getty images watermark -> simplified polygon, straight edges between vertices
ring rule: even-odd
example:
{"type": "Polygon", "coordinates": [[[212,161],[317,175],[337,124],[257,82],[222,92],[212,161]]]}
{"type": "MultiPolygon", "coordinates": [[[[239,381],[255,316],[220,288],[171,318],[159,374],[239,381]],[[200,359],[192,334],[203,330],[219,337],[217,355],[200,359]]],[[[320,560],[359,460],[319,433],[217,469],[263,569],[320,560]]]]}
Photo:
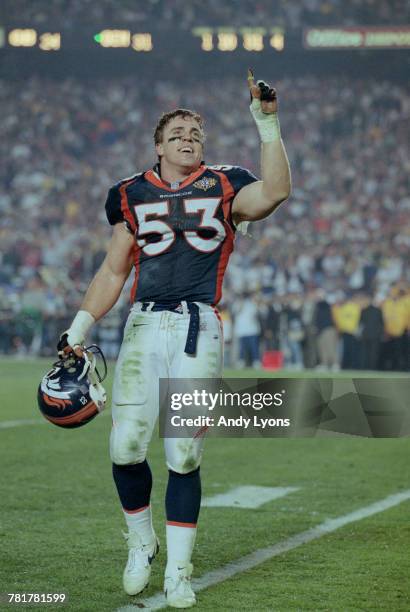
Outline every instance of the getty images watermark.
{"type": "Polygon", "coordinates": [[[282,407],[286,390],[272,394],[268,392],[263,393],[255,392],[231,392],[220,390],[216,392],[195,389],[191,392],[171,392],[170,397],[170,411],[182,411],[182,414],[171,414],[170,422],[173,427],[242,427],[247,430],[250,425],[264,429],[268,427],[290,427],[290,418],[262,417],[256,414],[251,417],[247,417],[242,413],[235,416],[227,416],[226,409],[236,408],[238,412],[242,408],[250,408],[256,411],[274,407],[282,407]],[[187,408],[197,408],[202,414],[183,416],[187,408]],[[205,409],[210,413],[214,411],[220,412],[221,408],[226,412],[215,417],[201,412],[205,409]]]}
{"type": "Polygon", "coordinates": [[[160,379],[160,437],[193,438],[203,435],[225,437],[327,437],[332,436],[399,437],[410,435],[410,409],[407,399],[410,395],[410,378],[374,379],[363,378],[353,379],[281,379],[277,378],[239,379],[160,379]]]}

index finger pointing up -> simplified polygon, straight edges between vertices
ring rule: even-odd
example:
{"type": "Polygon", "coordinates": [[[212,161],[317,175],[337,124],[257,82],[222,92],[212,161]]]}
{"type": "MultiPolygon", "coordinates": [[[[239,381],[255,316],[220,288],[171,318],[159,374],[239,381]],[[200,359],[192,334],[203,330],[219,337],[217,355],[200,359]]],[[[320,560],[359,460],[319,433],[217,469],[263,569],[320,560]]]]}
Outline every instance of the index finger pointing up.
{"type": "Polygon", "coordinates": [[[248,68],[248,75],[247,79],[248,81],[248,85],[250,92],[251,100],[255,99],[259,99],[261,96],[261,91],[258,85],[255,84],[254,79],[254,75],[252,69],[248,68]]]}
{"type": "Polygon", "coordinates": [[[254,76],[253,72],[251,68],[248,68],[248,74],[247,78],[248,84],[249,89],[250,89],[255,86],[254,77],[254,76]]]}

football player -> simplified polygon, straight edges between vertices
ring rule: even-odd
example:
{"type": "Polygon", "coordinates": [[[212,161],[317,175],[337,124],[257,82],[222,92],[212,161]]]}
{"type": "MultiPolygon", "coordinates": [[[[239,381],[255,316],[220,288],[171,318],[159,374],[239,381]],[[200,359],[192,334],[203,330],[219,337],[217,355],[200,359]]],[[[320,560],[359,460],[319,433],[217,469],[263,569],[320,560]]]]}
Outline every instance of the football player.
{"type": "MultiPolygon", "coordinates": [[[[255,83],[253,73],[248,71],[248,84],[251,96],[251,113],[261,140],[261,181],[246,169],[232,166],[206,166],[203,161],[205,136],[202,118],[192,110],[180,109],[163,114],[156,128],[154,138],[158,162],[154,168],[121,181],[110,189],[106,204],[106,213],[113,232],[105,259],[88,288],[83,302],[68,331],[66,352],[73,351],[80,356],[85,337],[92,325],[107,313],[116,302],[133,266],[135,276],[131,294],[132,304],[115,370],[112,406],[113,423],[110,444],[113,474],[128,530],[126,537],[129,553],[123,576],[124,589],[130,596],[141,592],[148,584],[152,562],[159,548],[152,522],[150,500],[152,477],[146,454],[158,413],[158,378],[208,378],[221,376],[223,361],[223,339],[221,323],[216,306],[220,299],[223,277],[234,242],[236,227],[242,222],[260,220],[271,214],[290,194],[290,170],[280,131],[275,90],[261,81],[255,83]]],[[[165,439],[164,444],[169,477],[165,500],[167,557],[164,588],[168,605],[180,608],[194,606],[195,596],[190,584],[192,569],[191,558],[195,540],[201,497],[200,469],[203,435],[191,439],[165,439]]]]}

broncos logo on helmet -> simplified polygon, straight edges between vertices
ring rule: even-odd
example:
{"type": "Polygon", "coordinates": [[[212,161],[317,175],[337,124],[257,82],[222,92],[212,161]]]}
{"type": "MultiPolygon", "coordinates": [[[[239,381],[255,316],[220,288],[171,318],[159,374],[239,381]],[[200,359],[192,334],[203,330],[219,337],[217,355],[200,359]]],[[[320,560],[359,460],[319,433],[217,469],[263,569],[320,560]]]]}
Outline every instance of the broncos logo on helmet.
{"type": "Polygon", "coordinates": [[[46,419],[58,426],[66,428],[75,428],[86,424],[105,408],[106,392],[101,383],[106,378],[107,370],[105,358],[100,348],[95,345],[91,345],[84,350],[83,356],[79,357],[72,353],[53,364],[52,368],[42,379],[39,386],[37,399],[40,410],[46,419]],[[96,356],[100,356],[103,362],[104,372],[101,376],[96,366],[96,356]]]}

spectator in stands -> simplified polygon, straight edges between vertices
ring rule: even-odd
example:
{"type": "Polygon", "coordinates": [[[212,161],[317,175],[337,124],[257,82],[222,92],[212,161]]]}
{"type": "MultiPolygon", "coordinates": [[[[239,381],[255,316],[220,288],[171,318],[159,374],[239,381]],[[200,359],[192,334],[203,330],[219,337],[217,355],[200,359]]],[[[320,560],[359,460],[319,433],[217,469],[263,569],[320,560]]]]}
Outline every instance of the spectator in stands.
{"type": "Polygon", "coordinates": [[[234,333],[239,342],[239,356],[238,367],[242,367],[247,366],[255,368],[260,367],[260,340],[261,330],[259,308],[254,296],[252,293],[245,292],[240,300],[234,303],[233,307],[234,317],[234,323],[233,327],[234,333]]]}
{"type": "Polygon", "coordinates": [[[338,340],[338,334],[335,325],[331,307],[325,296],[325,293],[322,289],[317,292],[317,300],[316,307],[313,319],[317,337],[317,351],[319,359],[318,369],[331,369],[335,371],[340,369],[339,361],[338,340]]]}
{"type": "Polygon", "coordinates": [[[233,338],[232,319],[230,310],[226,301],[228,296],[224,296],[223,300],[218,306],[223,326],[224,344],[224,366],[228,368],[232,367],[233,363],[233,338]]]}
{"type": "Polygon", "coordinates": [[[359,353],[359,345],[358,340],[360,316],[361,312],[361,307],[357,296],[351,296],[344,301],[340,301],[333,305],[332,312],[336,327],[342,339],[342,358],[341,365],[342,369],[358,369],[360,364],[359,353]]]}
{"type": "Polygon", "coordinates": [[[285,365],[291,369],[299,370],[303,368],[303,358],[302,343],[304,339],[304,331],[302,319],[302,301],[299,295],[290,295],[285,308],[286,322],[287,331],[286,335],[287,345],[287,352],[286,350],[287,359],[285,365]]]}
{"type": "Polygon", "coordinates": [[[388,370],[397,371],[405,370],[408,364],[408,350],[407,331],[409,315],[408,310],[408,299],[406,295],[402,295],[400,288],[396,286],[391,289],[390,294],[382,304],[382,308],[385,327],[385,340],[383,350],[384,368],[388,370]]]}
{"type": "MultiPolygon", "coordinates": [[[[316,305],[316,292],[310,287],[304,297],[302,307],[302,320],[305,334],[303,342],[304,364],[305,368],[314,368],[318,362],[317,337],[317,329],[315,325],[316,305]]],[[[329,358],[329,366],[332,367],[333,360],[329,358]]],[[[337,354],[337,339],[336,341],[336,356],[337,354]]]]}
{"type": "Polygon", "coordinates": [[[379,366],[381,342],[383,337],[384,329],[384,324],[382,311],[374,297],[368,295],[363,298],[363,306],[360,317],[359,328],[360,332],[359,336],[361,348],[360,359],[361,368],[365,370],[377,370],[379,366]]]}
{"type": "Polygon", "coordinates": [[[260,309],[260,317],[263,334],[263,344],[264,350],[272,351],[273,350],[280,350],[280,314],[282,311],[282,306],[280,301],[272,294],[263,296],[262,301],[262,306],[260,309]]]}
{"type": "MultiPolygon", "coordinates": [[[[236,115],[215,112],[230,98],[245,106],[248,101],[237,78],[215,79],[195,79],[193,88],[188,74],[182,85],[171,81],[153,82],[141,73],[138,80],[122,78],[87,83],[67,77],[56,80],[34,77],[23,82],[2,80],[0,91],[2,110],[0,150],[4,163],[0,164],[0,321],[12,313],[16,339],[11,350],[26,350],[22,337],[33,350],[50,351],[54,317],[79,309],[78,298],[97,268],[108,237],[103,210],[107,187],[126,172],[135,173],[134,158],[142,168],[156,161],[150,157],[150,127],[165,107],[186,105],[201,111],[208,121],[207,157],[220,157],[251,169],[256,146],[249,134],[250,125],[240,123],[236,115]],[[39,310],[42,325],[41,346],[32,342],[33,336],[20,312],[22,303],[31,295],[39,310]],[[41,300],[29,290],[30,280],[38,274],[43,284],[41,300]],[[148,85],[153,90],[149,102],[142,94],[148,85]],[[68,303],[61,301],[61,287],[68,303]],[[92,241],[87,229],[93,225],[92,241]]],[[[246,238],[237,233],[236,246],[225,281],[230,296],[229,309],[245,289],[275,296],[276,303],[291,291],[303,293],[322,287],[325,297],[340,292],[370,290],[387,295],[392,285],[402,281],[405,294],[409,297],[410,200],[406,191],[409,98],[404,84],[368,78],[356,80],[342,76],[320,78],[310,75],[282,79],[278,85],[286,102],[281,115],[281,129],[285,135],[293,174],[293,198],[266,223],[252,223],[246,238]]],[[[187,2],[175,3],[180,9],[166,8],[169,24],[187,2]]],[[[231,9],[219,9],[215,0],[212,18],[227,17],[231,9]]],[[[329,15],[340,15],[345,4],[334,0],[329,15]]],[[[403,346],[408,346],[408,321],[399,333],[403,346]]],[[[39,14],[57,7],[53,0],[41,3],[39,14]]],[[[76,8],[67,10],[70,20],[78,15],[81,2],[75,2],[76,8]]],[[[382,363],[392,368],[391,344],[387,343],[387,358],[382,363]]],[[[256,14],[272,11],[272,3],[262,3],[256,14]]],[[[286,325],[281,325],[280,349],[285,345],[286,325]]],[[[160,9],[151,2],[148,10],[161,15],[160,9]]],[[[387,304],[385,310],[392,330],[389,311],[397,309],[387,304]]],[[[277,345],[278,335],[276,326],[272,344],[277,345]]],[[[99,2],[95,14],[105,14],[99,2]]],[[[315,2],[312,15],[321,11],[315,2]]],[[[133,14],[128,3],[125,15],[133,14]]]]}
{"type": "Polygon", "coordinates": [[[136,24],[140,27],[155,23],[156,29],[169,28],[190,28],[196,26],[285,26],[289,29],[305,26],[339,26],[386,24],[396,25],[398,14],[402,23],[408,23],[410,18],[408,6],[400,0],[362,0],[348,3],[341,0],[305,0],[301,2],[262,0],[241,0],[240,11],[236,1],[232,0],[222,3],[218,0],[207,0],[206,11],[202,0],[172,0],[147,0],[143,3],[138,3],[133,0],[125,0],[115,3],[110,0],[99,0],[99,2],[85,2],[85,0],[71,0],[67,3],[60,0],[38,0],[34,3],[23,0],[3,0],[3,9],[2,22],[16,24],[24,14],[24,24],[42,25],[56,20],[63,21],[66,28],[78,25],[108,26],[108,24],[130,26],[136,24]]]}

